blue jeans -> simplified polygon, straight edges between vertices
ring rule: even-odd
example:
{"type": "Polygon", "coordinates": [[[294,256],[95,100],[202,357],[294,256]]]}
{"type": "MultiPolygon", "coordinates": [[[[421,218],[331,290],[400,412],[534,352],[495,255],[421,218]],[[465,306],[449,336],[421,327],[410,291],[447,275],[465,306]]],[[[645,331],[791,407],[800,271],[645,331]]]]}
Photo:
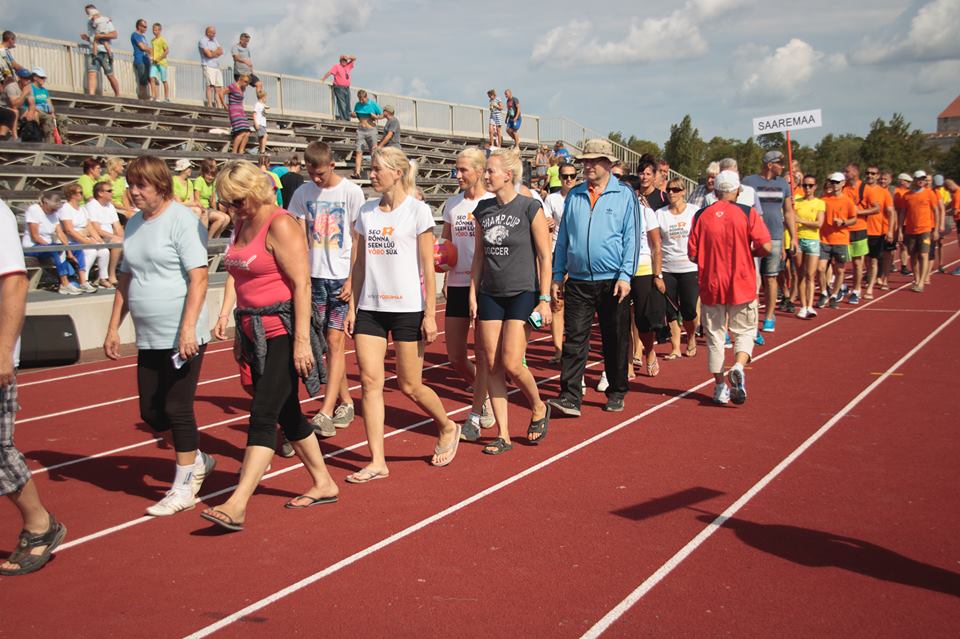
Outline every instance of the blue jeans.
{"type": "MultiPolygon", "coordinates": [[[[70,262],[65,259],[65,253],[61,252],[38,252],[32,253],[27,250],[24,255],[36,257],[42,263],[53,263],[56,269],[58,276],[69,276],[77,274],[77,271],[70,262]]],[[[84,270],[86,265],[83,250],[76,250],[71,252],[76,259],[79,270],[84,270]]]]}
{"type": "Polygon", "coordinates": [[[335,100],[335,116],[336,120],[350,121],[350,110],[349,106],[350,94],[350,87],[346,86],[333,86],[333,93],[335,100]]]}

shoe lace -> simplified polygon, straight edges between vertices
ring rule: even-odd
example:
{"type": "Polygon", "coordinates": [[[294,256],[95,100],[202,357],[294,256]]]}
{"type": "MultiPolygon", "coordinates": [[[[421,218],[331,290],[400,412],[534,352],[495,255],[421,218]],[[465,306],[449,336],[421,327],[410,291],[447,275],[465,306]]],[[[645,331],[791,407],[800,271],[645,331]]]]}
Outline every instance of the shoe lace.
{"type": "Polygon", "coordinates": [[[348,413],[348,408],[346,404],[342,404],[337,406],[334,412],[334,418],[340,418],[345,417],[348,413]]]}

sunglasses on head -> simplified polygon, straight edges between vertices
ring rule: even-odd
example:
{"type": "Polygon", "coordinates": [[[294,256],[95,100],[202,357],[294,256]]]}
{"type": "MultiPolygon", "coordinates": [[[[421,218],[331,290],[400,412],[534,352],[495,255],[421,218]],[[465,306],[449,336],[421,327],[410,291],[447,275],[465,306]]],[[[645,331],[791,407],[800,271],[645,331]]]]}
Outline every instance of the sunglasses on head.
{"type": "Polygon", "coordinates": [[[680,193],[686,190],[682,187],[669,187],[665,190],[670,193],[680,193]]]}

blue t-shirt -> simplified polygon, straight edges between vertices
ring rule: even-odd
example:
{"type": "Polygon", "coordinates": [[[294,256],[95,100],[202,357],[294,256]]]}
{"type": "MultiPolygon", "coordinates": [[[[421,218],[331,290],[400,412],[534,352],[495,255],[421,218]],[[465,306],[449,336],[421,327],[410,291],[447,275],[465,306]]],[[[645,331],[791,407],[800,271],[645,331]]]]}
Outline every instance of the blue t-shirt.
{"type": "Polygon", "coordinates": [[[773,240],[782,240],[784,236],[784,203],[787,198],[792,197],[790,186],[786,179],[779,177],[769,180],[755,173],[742,179],[742,184],[752,187],[756,193],[756,200],[759,205],[763,220],[768,229],[773,240]]]}
{"type": "Polygon", "coordinates": [[[51,111],[51,104],[49,98],[49,92],[46,88],[35,85],[32,85],[32,91],[34,98],[36,107],[38,110],[49,114],[51,111]]]}
{"type": "Polygon", "coordinates": [[[139,45],[147,46],[149,49],[149,44],[145,36],[136,31],[131,34],[131,43],[133,51],[133,62],[136,64],[148,65],[150,61],[147,51],[142,50],[139,45]]]}
{"type": "MultiPolygon", "coordinates": [[[[132,275],[128,293],[128,307],[135,328],[136,344],[139,349],[172,349],[177,346],[180,324],[188,288],[190,270],[207,266],[207,232],[197,216],[182,204],[172,202],[160,216],[145,221],[141,212],[130,218],[125,230],[121,271],[132,275]]],[[[210,335],[207,308],[204,302],[197,320],[196,337],[199,344],[207,343],[210,335]]]]}
{"type": "Polygon", "coordinates": [[[357,102],[354,108],[354,112],[360,120],[369,119],[374,115],[382,115],[382,109],[375,101],[368,99],[366,103],[357,102]]]}

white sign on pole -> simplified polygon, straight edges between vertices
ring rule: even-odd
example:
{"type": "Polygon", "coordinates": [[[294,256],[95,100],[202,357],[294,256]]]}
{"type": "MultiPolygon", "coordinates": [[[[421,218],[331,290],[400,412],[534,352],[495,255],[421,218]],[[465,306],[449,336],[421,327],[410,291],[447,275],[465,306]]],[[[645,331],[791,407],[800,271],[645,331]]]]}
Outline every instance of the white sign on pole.
{"type": "Polygon", "coordinates": [[[753,118],[753,132],[754,136],[791,130],[818,128],[823,126],[821,109],[782,114],[753,118]]]}

